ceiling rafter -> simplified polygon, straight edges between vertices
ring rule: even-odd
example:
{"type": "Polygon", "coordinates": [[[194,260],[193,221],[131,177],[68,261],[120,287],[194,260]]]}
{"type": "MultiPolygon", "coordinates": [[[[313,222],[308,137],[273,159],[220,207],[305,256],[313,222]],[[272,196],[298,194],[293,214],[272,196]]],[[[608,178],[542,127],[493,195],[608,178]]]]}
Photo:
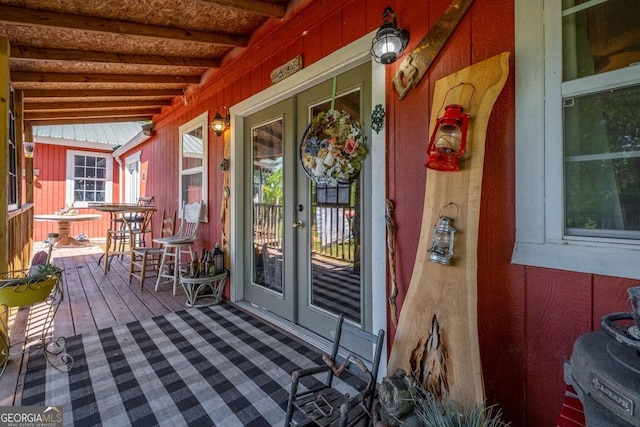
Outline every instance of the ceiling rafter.
{"type": "Polygon", "coordinates": [[[210,58],[186,57],[179,57],[152,55],[139,55],[118,53],[76,50],[65,49],[37,48],[26,46],[11,46],[11,60],[60,61],[85,62],[106,63],[141,65],[153,65],[183,67],[206,68],[219,68],[221,63],[220,59],[210,58]]]}
{"type": "Polygon", "coordinates": [[[41,83],[144,83],[167,84],[200,84],[201,76],[157,75],[112,74],[100,73],[49,73],[27,72],[11,72],[11,78],[14,83],[36,82],[41,83]]]}
{"type": "Polygon", "coordinates": [[[113,123],[150,121],[153,117],[150,115],[140,115],[138,116],[110,117],[74,118],[54,119],[39,119],[27,120],[28,124],[33,126],[56,125],[78,124],[95,123],[113,123]]]}
{"type": "Polygon", "coordinates": [[[129,89],[38,89],[25,89],[21,91],[25,100],[33,98],[90,98],[113,97],[163,97],[172,98],[176,96],[180,96],[184,94],[183,89],[137,89],[133,91],[129,89]]]}
{"type": "Polygon", "coordinates": [[[127,101],[114,101],[84,102],[25,102],[22,110],[26,112],[33,111],[56,110],[72,111],[77,110],[111,109],[126,108],[141,108],[156,107],[171,106],[172,100],[165,100],[159,99],[157,100],[127,101]]]}
{"type": "Polygon", "coordinates": [[[152,115],[161,113],[161,108],[150,108],[146,109],[133,109],[125,110],[115,109],[95,111],[90,110],[74,111],[56,111],[24,112],[24,120],[40,120],[47,119],[51,120],[60,119],[85,118],[108,117],[146,116],[152,116],[152,115]]]}
{"type": "Polygon", "coordinates": [[[245,47],[248,43],[248,38],[244,36],[191,30],[153,25],[106,19],[33,9],[0,5],[0,22],[9,24],[68,29],[100,33],[116,34],[157,39],[177,40],[191,42],[205,43],[224,46],[237,47],[245,47]]]}
{"type": "Polygon", "coordinates": [[[198,0],[200,3],[215,4],[235,9],[240,11],[244,11],[258,14],[271,17],[280,18],[284,17],[286,11],[284,6],[279,5],[262,1],[252,0],[198,0]]]}

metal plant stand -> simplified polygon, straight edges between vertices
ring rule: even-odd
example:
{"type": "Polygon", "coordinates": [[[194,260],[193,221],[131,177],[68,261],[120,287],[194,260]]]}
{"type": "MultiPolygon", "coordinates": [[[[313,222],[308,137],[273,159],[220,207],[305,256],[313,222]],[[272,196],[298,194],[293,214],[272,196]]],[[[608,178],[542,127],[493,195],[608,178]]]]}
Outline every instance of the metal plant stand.
{"type": "Polygon", "coordinates": [[[183,275],[179,278],[186,295],[187,299],[186,305],[189,307],[205,307],[218,304],[222,301],[222,293],[228,274],[227,270],[222,273],[208,276],[193,278],[183,275]],[[200,304],[196,304],[197,298],[207,298],[209,301],[200,304]]]}
{"type": "Polygon", "coordinates": [[[24,343],[25,342],[11,343],[9,337],[9,328],[3,319],[12,307],[26,307],[43,302],[43,307],[46,312],[43,320],[40,340],[44,355],[48,363],[57,370],[67,373],[73,366],[74,360],[66,351],[66,340],[63,336],[55,338],[50,334],[54,319],[63,297],[63,290],[60,271],[50,274],[39,276],[29,276],[29,270],[21,270],[3,274],[0,278],[0,333],[0,344],[2,348],[0,355],[0,378],[4,372],[10,357],[23,354],[28,349],[18,352],[12,353],[10,348],[24,343]]]}

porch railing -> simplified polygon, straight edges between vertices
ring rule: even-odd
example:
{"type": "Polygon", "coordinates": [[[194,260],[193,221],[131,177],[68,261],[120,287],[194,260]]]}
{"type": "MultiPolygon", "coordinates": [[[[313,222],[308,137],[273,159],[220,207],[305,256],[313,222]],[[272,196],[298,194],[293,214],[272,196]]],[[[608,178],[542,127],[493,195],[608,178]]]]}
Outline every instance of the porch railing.
{"type": "MultiPolygon", "coordinates": [[[[312,234],[313,253],[348,262],[354,262],[357,238],[352,216],[352,210],[341,207],[323,207],[315,207],[313,214],[315,218],[312,234]]],[[[263,203],[255,203],[253,210],[254,244],[257,248],[265,247],[276,249],[282,249],[283,215],[283,205],[263,203]]]]}

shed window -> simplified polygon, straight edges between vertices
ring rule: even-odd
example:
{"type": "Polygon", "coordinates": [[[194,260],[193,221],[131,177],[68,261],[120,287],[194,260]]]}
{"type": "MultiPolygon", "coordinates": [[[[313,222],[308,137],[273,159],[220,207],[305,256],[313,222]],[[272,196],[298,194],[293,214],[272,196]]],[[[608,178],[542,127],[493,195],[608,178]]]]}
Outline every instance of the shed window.
{"type": "Polygon", "coordinates": [[[67,158],[67,187],[66,204],[72,204],[76,207],[87,207],[89,203],[96,202],[112,202],[112,172],[113,164],[111,155],[82,151],[68,151],[67,158]]]}

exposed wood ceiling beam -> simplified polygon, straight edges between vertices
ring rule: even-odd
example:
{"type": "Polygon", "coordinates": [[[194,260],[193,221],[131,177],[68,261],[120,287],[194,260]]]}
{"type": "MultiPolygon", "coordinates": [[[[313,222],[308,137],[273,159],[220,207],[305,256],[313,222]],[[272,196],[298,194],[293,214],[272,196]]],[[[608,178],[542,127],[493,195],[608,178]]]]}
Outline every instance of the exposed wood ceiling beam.
{"type": "Polygon", "coordinates": [[[76,98],[121,97],[170,97],[181,96],[185,93],[180,89],[136,89],[132,90],[128,89],[125,90],[121,89],[22,89],[24,100],[31,98],[64,98],[71,97],[76,98]]]}
{"type": "Polygon", "coordinates": [[[241,11],[245,11],[271,17],[281,18],[284,17],[286,11],[283,6],[262,1],[252,0],[199,0],[203,3],[211,3],[236,9],[241,11]]]}
{"type": "Polygon", "coordinates": [[[141,100],[139,101],[110,101],[88,102],[24,102],[23,106],[23,111],[63,110],[64,111],[100,109],[136,108],[161,107],[171,105],[171,100],[141,100]]]}
{"type": "Polygon", "coordinates": [[[126,83],[181,84],[200,84],[201,76],[156,75],[109,74],[91,73],[49,73],[27,72],[11,72],[11,80],[15,83],[31,82],[44,83],[126,83]]]}
{"type": "Polygon", "coordinates": [[[161,108],[155,108],[151,109],[143,109],[117,110],[119,109],[110,110],[88,111],[90,110],[76,111],[58,111],[28,112],[24,112],[24,120],[38,120],[47,119],[51,120],[60,119],[86,118],[93,117],[111,117],[144,116],[152,116],[152,115],[161,113],[161,108]]]}
{"type": "Polygon", "coordinates": [[[138,55],[115,53],[74,50],[60,49],[53,49],[35,48],[27,46],[11,46],[11,60],[42,60],[63,61],[84,62],[107,63],[114,63],[138,65],[154,65],[184,67],[207,68],[219,68],[221,63],[220,59],[208,58],[188,58],[167,56],[149,55],[138,55]]]}
{"type": "Polygon", "coordinates": [[[117,34],[158,39],[178,40],[236,47],[246,47],[248,43],[248,37],[175,28],[141,24],[124,21],[112,20],[32,9],[1,5],[0,10],[0,22],[18,25],[29,25],[41,27],[62,28],[106,34],[117,34]]]}
{"type": "Polygon", "coordinates": [[[100,123],[112,123],[131,122],[148,121],[152,119],[152,115],[141,115],[139,116],[117,117],[97,117],[53,120],[51,119],[41,119],[27,120],[32,126],[77,124],[100,123]]]}

